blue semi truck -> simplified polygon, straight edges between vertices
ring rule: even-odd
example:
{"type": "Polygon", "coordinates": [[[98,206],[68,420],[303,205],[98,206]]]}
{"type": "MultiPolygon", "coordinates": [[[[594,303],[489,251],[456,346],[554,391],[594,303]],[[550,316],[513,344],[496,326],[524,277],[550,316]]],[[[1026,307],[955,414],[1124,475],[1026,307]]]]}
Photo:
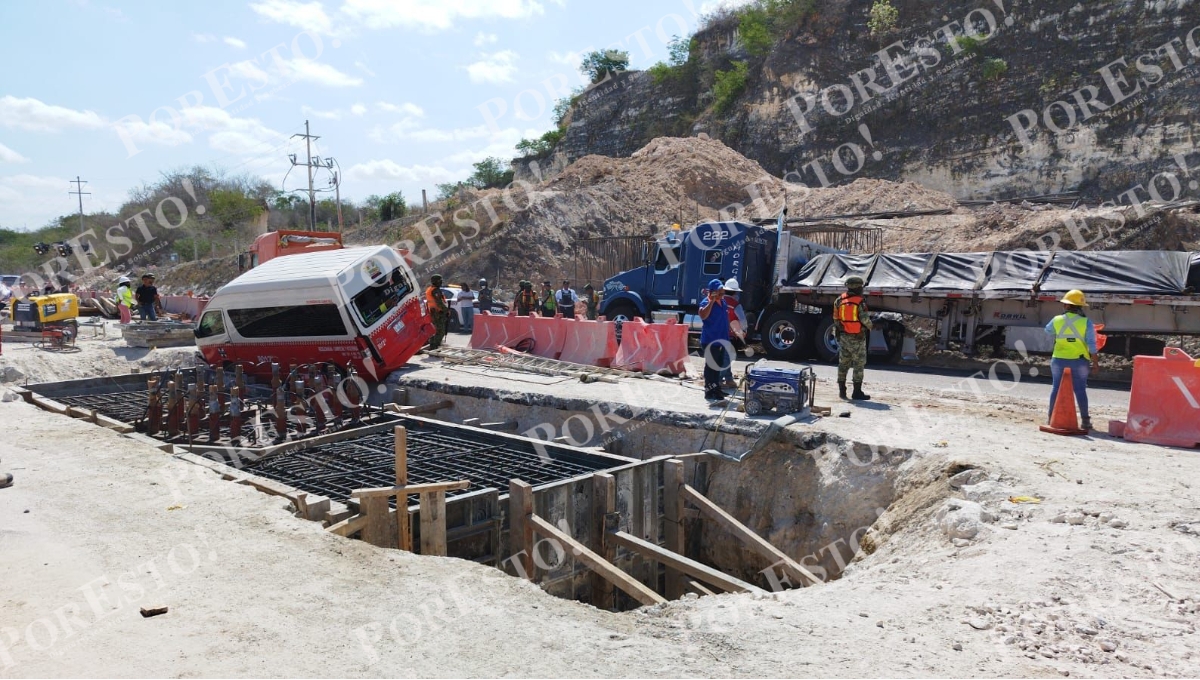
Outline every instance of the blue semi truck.
{"type": "MultiPolygon", "coordinates": [[[[610,320],[622,321],[636,317],[651,321],[673,316],[699,334],[700,320],[697,314],[706,284],[714,278],[723,281],[736,277],[743,291],[739,298],[748,320],[748,341],[760,341],[769,358],[787,360],[818,359],[831,362],[837,358],[837,347],[832,318],[832,299],[826,306],[796,305],[792,296],[779,295],[780,286],[814,257],[824,254],[846,253],[796,236],[786,231],[782,217],[774,224],[763,225],[736,221],[702,223],[686,230],[671,230],[646,246],[642,266],[619,273],[606,281],[600,313],[610,320]]],[[[905,329],[898,319],[881,318],[871,342],[871,355],[893,358],[899,354],[905,329]]]]}

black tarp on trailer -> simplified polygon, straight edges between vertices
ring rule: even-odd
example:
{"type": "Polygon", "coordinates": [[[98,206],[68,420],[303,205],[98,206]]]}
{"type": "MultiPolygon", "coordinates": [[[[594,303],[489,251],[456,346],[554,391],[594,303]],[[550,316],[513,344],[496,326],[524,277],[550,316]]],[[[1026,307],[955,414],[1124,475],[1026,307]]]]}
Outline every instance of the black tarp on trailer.
{"type": "Polygon", "coordinates": [[[863,276],[867,289],[905,289],[935,291],[976,291],[985,294],[1045,292],[1055,294],[1077,289],[1096,294],[1147,295],[1184,295],[1195,289],[1200,278],[1200,253],[1169,251],[1111,251],[1087,252],[1065,251],[999,251],[992,253],[843,255],[819,255],[809,262],[785,285],[798,288],[842,286],[851,275],[863,276]]]}

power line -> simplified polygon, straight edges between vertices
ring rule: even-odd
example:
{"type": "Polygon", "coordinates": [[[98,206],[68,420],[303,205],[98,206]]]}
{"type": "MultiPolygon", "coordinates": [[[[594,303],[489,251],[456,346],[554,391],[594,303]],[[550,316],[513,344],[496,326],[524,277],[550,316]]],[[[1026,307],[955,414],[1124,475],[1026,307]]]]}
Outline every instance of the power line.
{"type": "Polygon", "coordinates": [[[82,195],[91,195],[91,192],[82,192],[82,185],[87,183],[87,181],[82,181],[78,175],[76,180],[69,182],[77,185],[75,191],[69,192],[69,195],[77,195],[79,202],[80,235],[84,235],[84,217],[82,203],[82,195]]]}
{"type": "Polygon", "coordinates": [[[302,165],[306,167],[308,182],[308,191],[310,200],[309,221],[310,230],[315,231],[315,194],[313,184],[313,174],[312,170],[315,164],[311,151],[311,141],[320,138],[310,134],[309,125],[309,120],[305,121],[305,132],[303,135],[297,134],[292,135],[292,138],[299,137],[303,137],[306,141],[306,161],[303,163],[298,163],[294,154],[288,155],[291,161],[293,166],[302,165]]]}

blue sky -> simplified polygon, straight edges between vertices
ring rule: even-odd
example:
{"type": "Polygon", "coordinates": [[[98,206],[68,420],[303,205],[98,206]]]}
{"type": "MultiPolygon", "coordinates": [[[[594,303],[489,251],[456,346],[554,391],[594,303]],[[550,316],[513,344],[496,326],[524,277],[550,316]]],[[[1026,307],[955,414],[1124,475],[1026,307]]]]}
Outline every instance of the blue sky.
{"type": "MultiPolygon", "coordinates": [[[[292,139],[308,119],[318,140],[313,155],[336,158],[342,170],[342,197],[357,199],[398,190],[419,203],[420,189],[467,177],[472,163],[491,155],[509,158],[517,141],[550,130],[553,101],[584,82],[576,67],[588,49],[618,47],[630,51],[631,68],[644,68],[666,57],[665,39],[695,29],[698,16],[716,7],[714,0],[683,0],[588,2],[581,0],[238,0],[197,2],[122,2],[118,0],[0,0],[0,58],[5,67],[0,82],[0,227],[31,229],[77,209],[69,179],[86,179],[84,211],[117,208],[133,187],[157,180],[161,172],[201,164],[224,168],[229,174],[254,173],[282,187],[292,152],[304,157],[302,139],[292,139]]],[[[303,186],[303,170],[286,177],[288,191],[303,186]]]]}

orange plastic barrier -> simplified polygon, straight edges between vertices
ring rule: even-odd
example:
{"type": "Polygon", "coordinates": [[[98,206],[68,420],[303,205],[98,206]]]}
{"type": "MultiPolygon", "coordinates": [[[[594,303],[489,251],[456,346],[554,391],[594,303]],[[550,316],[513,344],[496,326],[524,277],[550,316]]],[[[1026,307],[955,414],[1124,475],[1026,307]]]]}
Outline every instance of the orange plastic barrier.
{"type": "Polygon", "coordinates": [[[532,331],[528,317],[522,317],[490,314],[481,312],[475,315],[473,322],[473,329],[470,344],[470,348],[491,350],[499,347],[514,347],[522,341],[532,338],[532,331]]]}
{"type": "Polygon", "coordinates": [[[665,371],[676,375],[685,373],[687,352],[687,327],[671,319],[664,323],[647,324],[639,318],[623,322],[621,343],[617,351],[612,367],[649,373],[659,373],[665,371]]]}
{"type": "MultiPolygon", "coordinates": [[[[568,329],[568,324],[575,323],[571,320],[557,317],[524,317],[525,321],[529,324],[530,333],[534,343],[529,353],[538,356],[551,359],[558,359],[562,352],[568,329]]],[[[509,317],[516,319],[523,317],[509,317]]]]}
{"type": "Polygon", "coordinates": [[[559,359],[580,364],[603,367],[611,367],[618,350],[616,339],[614,322],[579,319],[577,320],[564,320],[564,327],[567,332],[559,359]]]}
{"type": "Polygon", "coordinates": [[[1135,356],[1129,409],[1123,437],[1131,441],[1171,446],[1190,447],[1200,446],[1200,360],[1195,360],[1179,348],[1169,347],[1164,349],[1163,357],[1135,356]]]}

